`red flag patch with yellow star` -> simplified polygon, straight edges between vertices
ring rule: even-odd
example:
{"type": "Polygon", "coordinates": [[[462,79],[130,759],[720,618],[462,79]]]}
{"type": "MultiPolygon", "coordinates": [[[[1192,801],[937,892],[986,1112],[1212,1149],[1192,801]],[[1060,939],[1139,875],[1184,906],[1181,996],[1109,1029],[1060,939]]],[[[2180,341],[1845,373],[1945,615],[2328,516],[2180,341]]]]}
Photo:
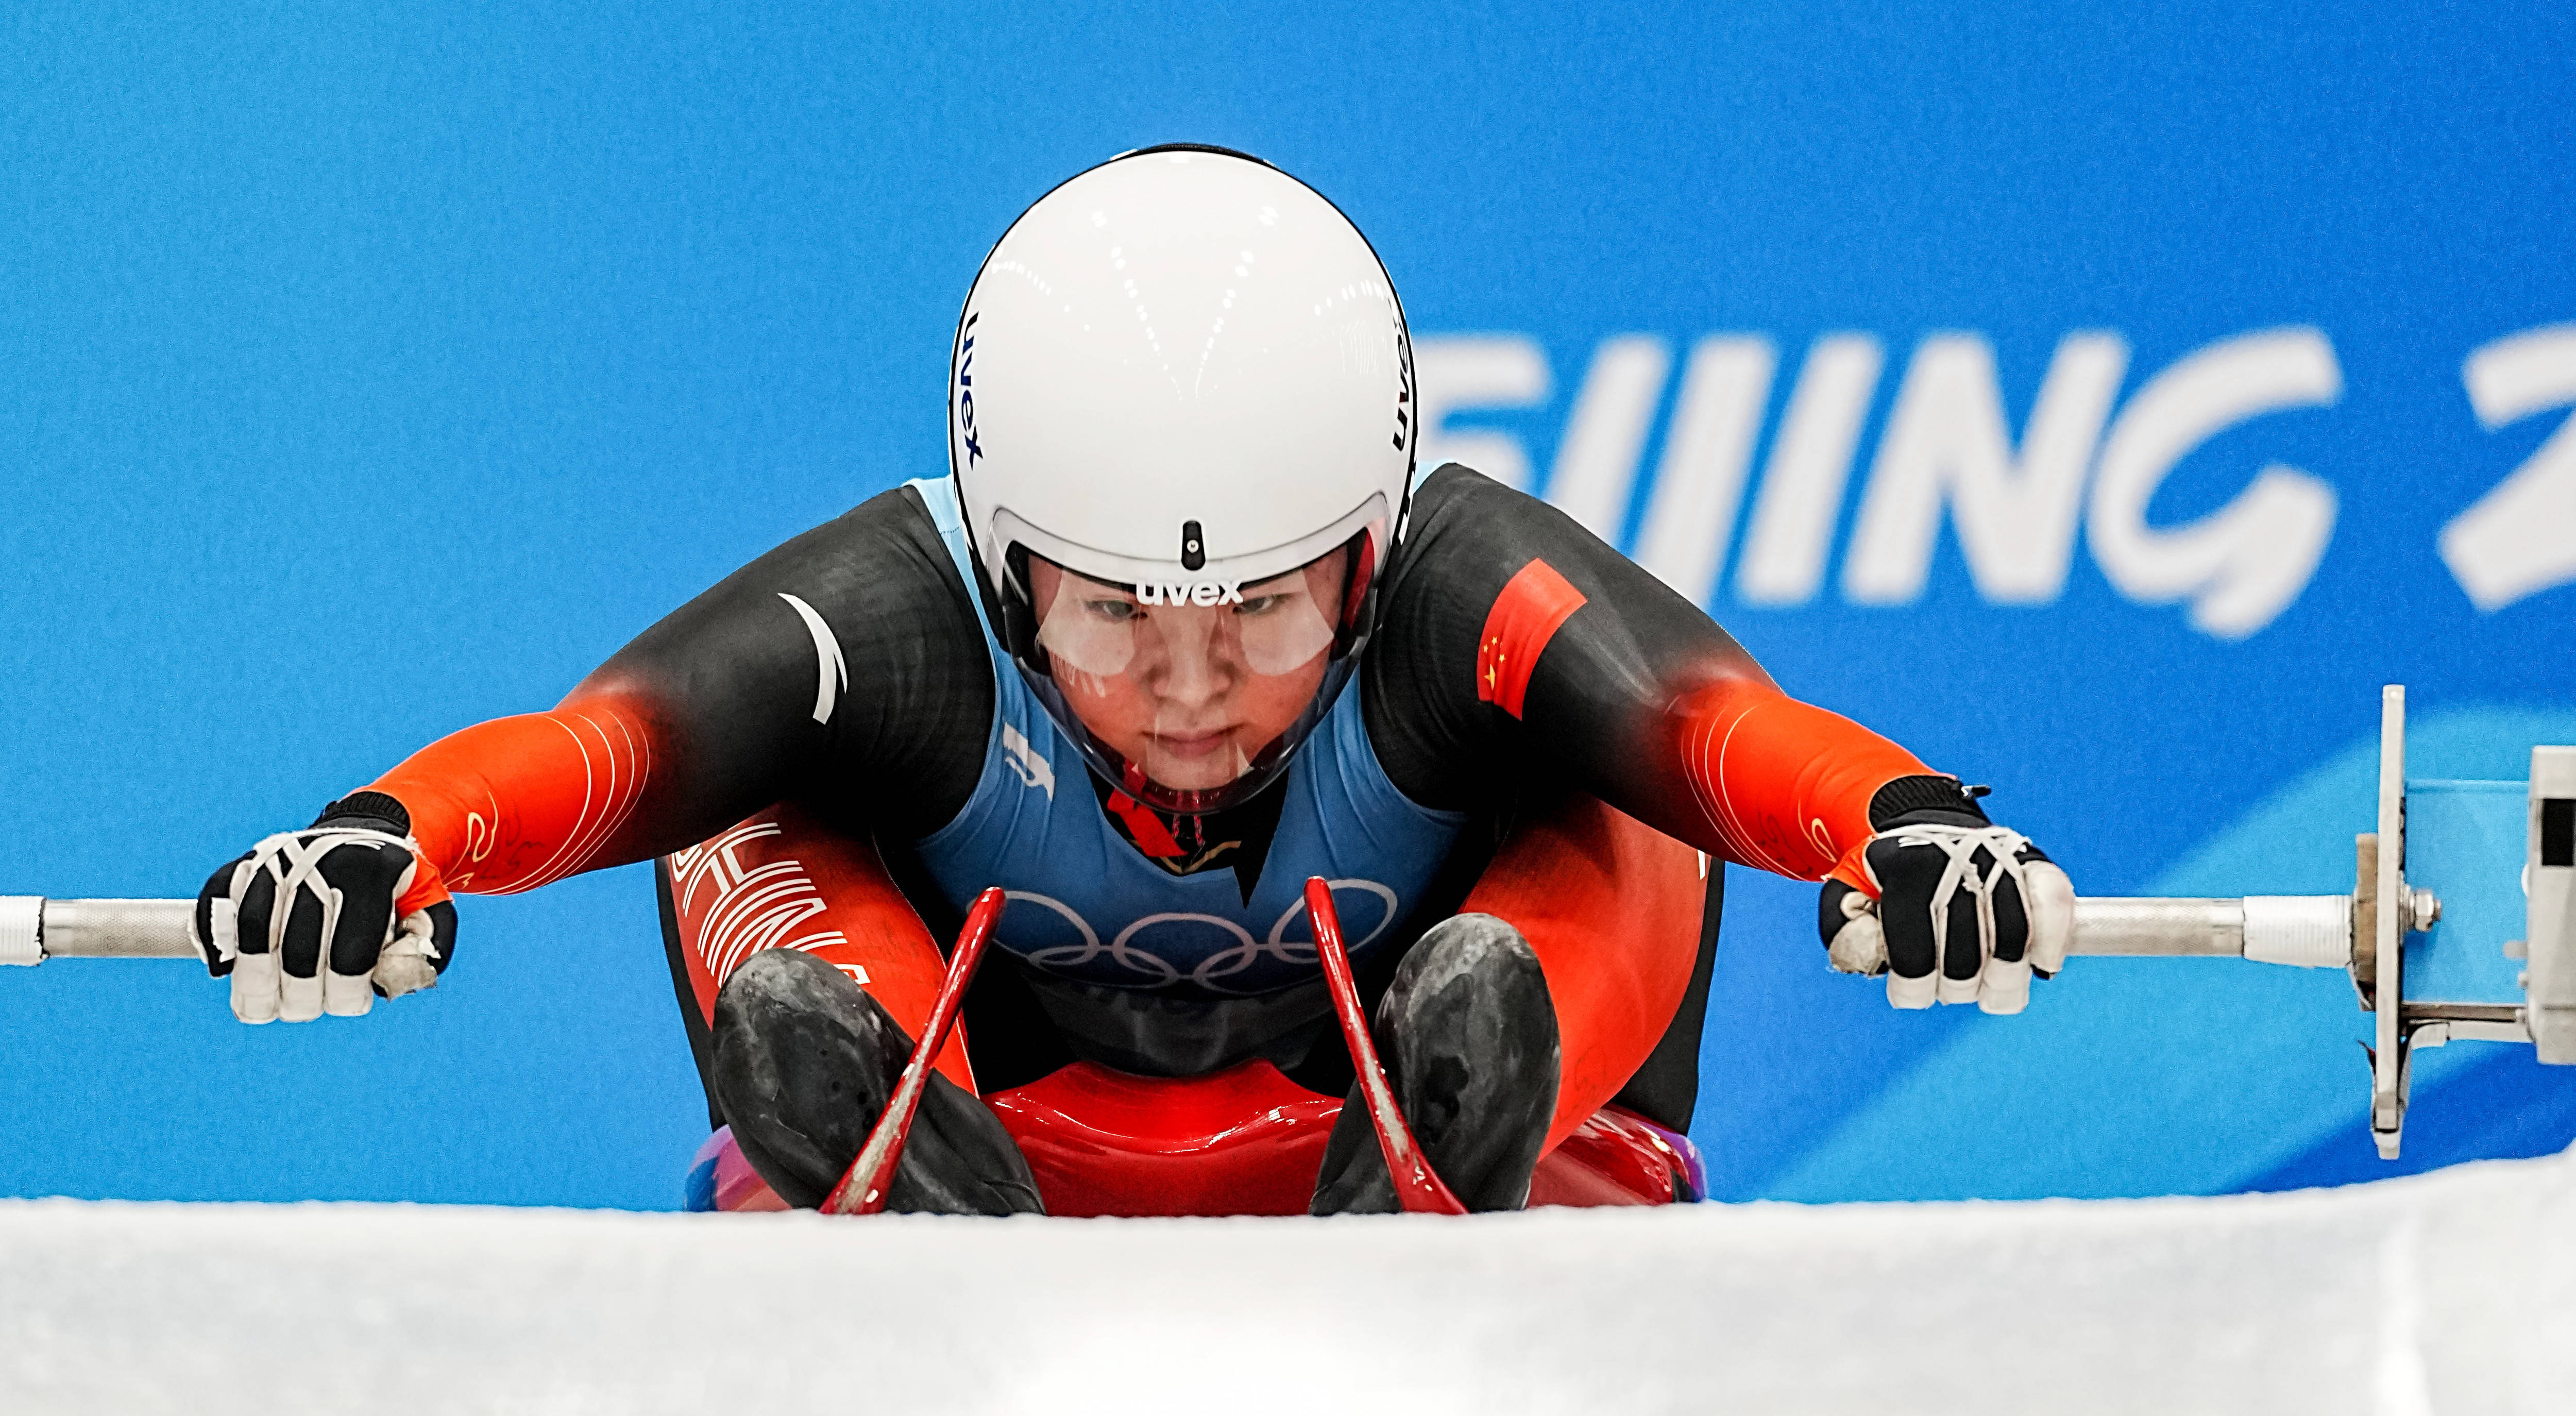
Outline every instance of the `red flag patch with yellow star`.
{"type": "Polygon", "coordinates": [[[1542,652],[1555,633],[1572,614],[1586,603],[1586,597],[1542,559],[1533,559],[1509,580],[1490,609],[1480,637],[1475,686],[1480,700],[1495,703],[1516,718],[1522,717],[1526,687],[1542,652]]]}

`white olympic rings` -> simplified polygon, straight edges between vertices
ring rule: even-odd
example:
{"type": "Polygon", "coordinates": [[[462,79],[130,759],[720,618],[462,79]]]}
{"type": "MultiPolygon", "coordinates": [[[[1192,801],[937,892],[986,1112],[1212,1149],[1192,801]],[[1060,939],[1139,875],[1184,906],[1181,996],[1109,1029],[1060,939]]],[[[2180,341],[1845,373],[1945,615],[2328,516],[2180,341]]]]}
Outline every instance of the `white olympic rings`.
{"type": "MultiPolygon", "coordinates": [[[[1088,920],[1062,901],[1033,891],[1005,891],[1007,900],[1024,900],[1045,907],[1065,919],[1080,935],[1082,942],[1039,949],[1023,956],[1031,963],[1053,972],[1069,972],[1107,955],[1110,962],[1138,976],[1138,986],[1165,986],[1184,977],[1180,967],[1134,942],[1139,933],[1155,925],[1188,922],[1209,924],[1231,935],[1238,942],[1201,960],[1187,975],[1191,982],[1215,992],[1236,992],[1220,981],[1239,975],[1266,958],[1290,966],[1315,963],[1313,939],[1289,940],[1285,931],[1306,910],[1302,896],[1275,921],[1264,940],[1256,940],[1244,926],[1223,917],[1197,912],[1162,912],[1135,919],[1104,945],[1088,920]]],[[[1374,896],[1384,904],[1380,917],[1366,933],[1345,944],[1354,955],[1394,925],[1401,903],[1395,891],[1376,881],[1350,878],[1327,881],[1333,891],[1357,890],[1374,896]]]]}

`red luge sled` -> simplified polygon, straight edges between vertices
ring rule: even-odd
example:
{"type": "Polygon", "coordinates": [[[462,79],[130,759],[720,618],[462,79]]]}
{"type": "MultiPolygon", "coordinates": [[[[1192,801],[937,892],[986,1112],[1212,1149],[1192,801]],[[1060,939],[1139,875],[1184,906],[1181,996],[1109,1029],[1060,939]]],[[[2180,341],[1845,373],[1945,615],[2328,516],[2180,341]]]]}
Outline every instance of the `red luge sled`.
{"type": "MultiPolygon", "coordinates": [[[[1203,1077],[1154,1079],[1080,1062],[1034,1082],[984,1097],[1025,1154],[1048,1214],[1059,1216],[1297,1215],[1306,1213],[1325,1146],[1344,1100],[1301,1088],[1263,1059],[1203,1077]]],[[[1705,1175],[1692,1142],[1614,1105],[1594,1114],[1537,1163],[1529,1206],[1653,1205],[1700,1198],[1705,1175]]],[[[932,1059],[940,1052],[999,908],[999,890],[972,910],[930,1021],[869,1143],[824,1208],[861,1214],[879,1208],[932,1059]]],[[[1407,1211],[1462,1212],[1419,1154],[1384,1085],[1349,976],[1329,891],[1310,881],[1308,900],[1339,1018],[1373,1105],[1372,1120],[1407,1211]]],[[[782,1210],[788,1207],[751,1169],[725,1127],[703,1144],[688,1175],[688,1209],[728,1211],[782,1210]]]]}
{"type": "MultiPolygon", "coordinates": [[[[1267,1062],[1256,1060],[1209,1076],[1181,1079],[1142,1077],[1083,1062],[987,1099],[1025,1154],[1049,1214],[1058,1216],[1294,1215],[1306,1213],[1324,1147],[1343,1101],[1298,1087],[1267,1062]]],[[[1597,1113],[1540,1161],[1533,1177],[1529,1206],[1655,1205],[1699,1197],[1699,1157],[1689,1141],[1613,1105],[1597,1113]]],[[[690,1210],[754,1211],[788,1208],[743,1159],[728,1128],[716,1131],[698,1152],[690,1177],[690,1210]]]]}

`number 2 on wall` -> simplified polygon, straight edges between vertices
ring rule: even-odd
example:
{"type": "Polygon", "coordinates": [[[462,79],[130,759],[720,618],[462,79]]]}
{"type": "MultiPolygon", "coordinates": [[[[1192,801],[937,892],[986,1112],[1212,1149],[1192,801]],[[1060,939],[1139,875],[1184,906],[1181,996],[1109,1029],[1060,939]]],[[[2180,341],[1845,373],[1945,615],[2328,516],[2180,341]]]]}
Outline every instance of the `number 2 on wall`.
{"type": "MultiPolygon", "coordinates": [[[[2491,612],[2576,578],[2576,416],[2571,416],[2503,481],[2444,526],[2439,539],[2440,555],[2479,610],[2491,612]]],[[[2464,362],[2463,379],[2480,423],[2491,432],[2542,411],[2576,404],[2576,324],[2559,324],[2514,334],[2477,349],[2464,362]]]]}

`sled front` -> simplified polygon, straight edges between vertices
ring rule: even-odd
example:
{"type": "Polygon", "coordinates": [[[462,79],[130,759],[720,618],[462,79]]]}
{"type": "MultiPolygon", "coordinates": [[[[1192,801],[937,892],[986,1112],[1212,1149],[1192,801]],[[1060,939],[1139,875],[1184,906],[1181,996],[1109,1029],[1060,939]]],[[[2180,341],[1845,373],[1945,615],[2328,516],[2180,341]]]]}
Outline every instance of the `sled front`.
{"type": "MultiPolygon", "coordinates": [[[[1209,1076],[1181,1079],[1143,1077],[1079,1062],[1038,1081],[986,1097],[1025,1155],[1050,1216],[1304,1215],[1341,1100],[1299,1088],[1267,1061],[1255,1060],[1209,1076]]],[[[1529,1204],[1583,1207],[1653,1205],[1698,1198],[1705,1183],[1691,1142],[1613,1106],[1600,1111],[1542,1159],[1534,1173],[1529,1204]]],[[[744,1162],[727,1129],[717,1131],[701,1149],[689,1177],[688,1209],[754,1212],[787,1208],[744,1162]]]]}

